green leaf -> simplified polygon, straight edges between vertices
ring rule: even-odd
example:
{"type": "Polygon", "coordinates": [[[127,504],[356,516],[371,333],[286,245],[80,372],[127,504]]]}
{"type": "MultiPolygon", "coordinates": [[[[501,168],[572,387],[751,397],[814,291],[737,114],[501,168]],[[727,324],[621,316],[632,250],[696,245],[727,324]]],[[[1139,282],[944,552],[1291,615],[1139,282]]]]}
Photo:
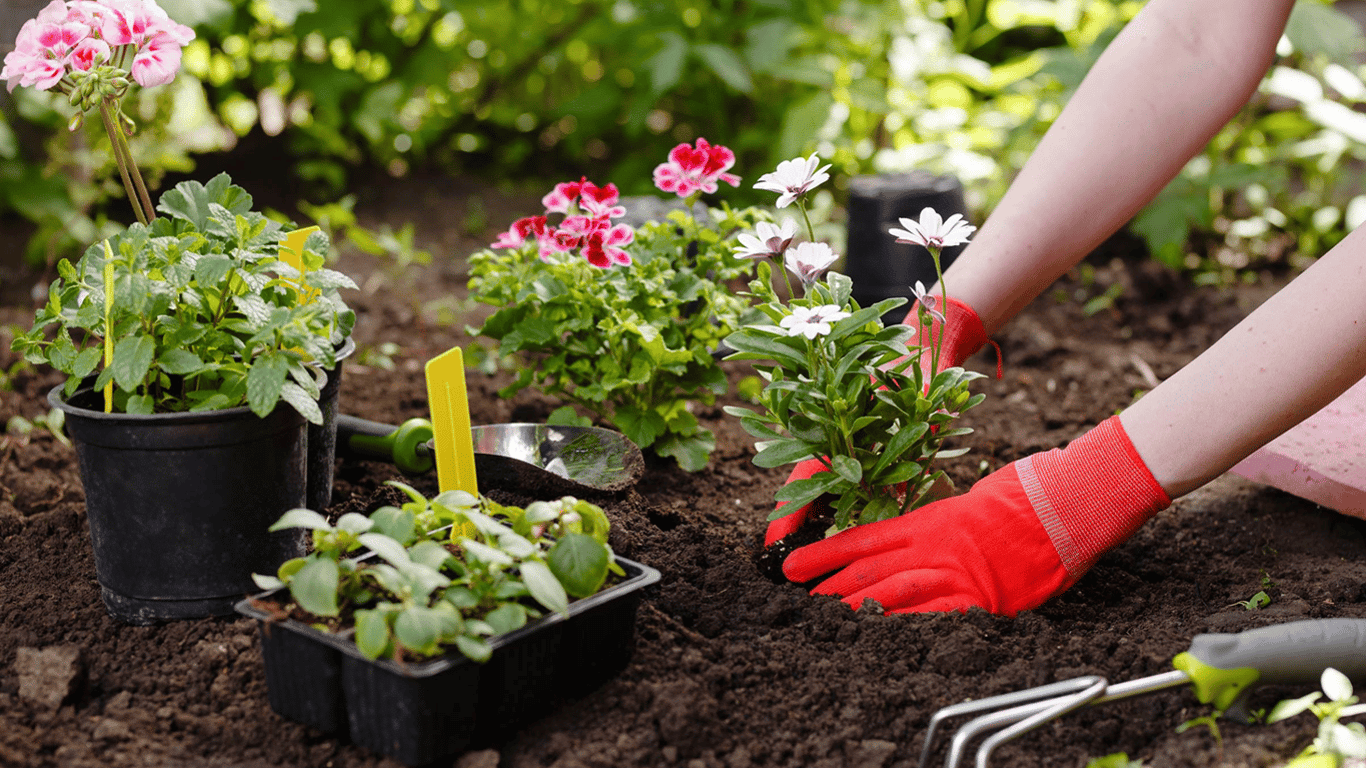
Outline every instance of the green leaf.
{"type": "Polygon", "coordinates": [[[846,481],[852,484],[856,484],[860,482],[862,478],[862,466],[857,460],[849,456],[835,456],[831,459],[833,471],[846,481]]]}
{"type": "Polygon", "coordinates": [[[292,382],[284,382],[281,387],[279,396],[311,423],[320,426],[323,422],[321,409],[316,399],[296,383],[292,382]]]}
{"type": "Polygon", "coordinates": [[[473,661],[480,663],[487,662],[492,654],[492,647],[486,642],[478,638],[465,635],[461,635],[455,638],[455,645],[462,654],[473,661]]]}
{"type": "Polygon", "coordinates": [[[742,93],[750,93],[754,87],[751,76],[742,59],[731,48],[711,43],[693,45],[692,50],[705,65],[724,82],[733,89],[742,93]]]}
{"type": "Polygon", "coordinates": [[[801,461],[813,457],[813,448],[806,441],[788,438],[763,442],[752,462],[757,466],[767,468],[777,467],[801,461]]]}
{"type": "Polygon", "coordinates": [[[609,548],[589,535],[571,533],[562,537],[549,551],[546,557],[547,565],[563,586],[568,594],[579,598],[588,597],[600,589],[606,578],[610,557],[609,548]]]}
{"type": "Polygon", "coordinates": [[[442,612],[423,606],[412,606],[400,612],[395,620],[393,629],[396,640],[404,647],[426,653],[434,653],[437,649],[438,643],[452,623],[442,612]]]}
{"type": "Polygon", "coordinates": [[[198,372],[205,367],[203,361],[194,353],[185,349],[166,349],[160,356],[157,361],[160,368],[167,373],[173,375],[185,375],[198,372]]]}
{"type": "Polygon", "coordinates": [[[234,266],[233,260],[227,256],[211,254],[200,255],[196,263],[194,272],[196,282],[203,288],[218,286],[234,266]]]}
{"type": "Polygon", "coordinates": [[[386,561],[396,566],[401,566],[410,563],[411,559],[403,545],[391,538],[382,534],[372,532],[359,535],[357,540],[364,546],[377,554],[386,561]]]}
{"type": "Polygon", "coordinates": [[[131,391],[135,389],[142,383],[148,372],[152,363],[155,351],[155,342],[150,336],[128,336],[116,341],[111,367],[114,379],[120,389],[131,391]]]}
{"type": "Polygon", "coordinates": [[[337,616],[339,612],[337,597],[340,575],[337,563],[329,559],[317,559],[309,562],[300,569],[290,581],[290,592],[294,599],[304,610],[319,616],[337,616]]]}
{"type": "Polygon", "coordinates": [[[658,35],[664,46],[648,60],[646,65],[650,73],[652,90],[657,94],[662,94],[672,89],[680,80],[688,48],[687,41],[675,31],[665,31],[658,35]]]}
{"type": "Polygon", "coordinates": [[[358,649],[367,659],[374,660],[386,655],[390,644],[390,628],[384,612],[379,610],[356,610],[355,615],[355,642],[358,649]]]}
{"type": "Polygon", "coordinates": [[[369,518],[374,525],[373,530],[405,545],[412,541],[416,528],[416,516],[411,512],[395,506],[383,506],[372,512],[369,518]]]}
{"type": "Polygon", "coordinates": [[[545,564],[537,561],[529,561],[521,564],[520,573],[532,597],[548,610],[565,614],[568,607],[568,598],[565,588],[545,564]]]}
{"type": "Polygon", "coordinates": [[[273,532],[293,528],[301,528],[326,531],[333,531],[334,529],[327,519],[317,512],[306,508],[296,508],[288,511],[269,527],[268,531],[273,532]]]}
{"type": "Polygon", "coordinates": [[[496,634],[505,634],[520,628],[526,624],[527,620],[526,608],[520,604],[511,602],[502,604],[484,616],[484,620],[494,628],[496,634]]]}
{"type": "Polygon", "coordinates": [[[657,439],[667,431],[667,425],[663,417],[653,409],[644,410],[631,406],[623,406],[618,408],[612,417],[613,424],[618,427],[625,436],[642,449],[652,446],[657,439]]]}
{"type": "Polygon", "coordinates": [[[281,353],[273,351],[264,354],[253,361],[247,376],[247,401],[254,413],[262,417],[268,415],[281,397],[289,369],[289,360],[281,353]]]}

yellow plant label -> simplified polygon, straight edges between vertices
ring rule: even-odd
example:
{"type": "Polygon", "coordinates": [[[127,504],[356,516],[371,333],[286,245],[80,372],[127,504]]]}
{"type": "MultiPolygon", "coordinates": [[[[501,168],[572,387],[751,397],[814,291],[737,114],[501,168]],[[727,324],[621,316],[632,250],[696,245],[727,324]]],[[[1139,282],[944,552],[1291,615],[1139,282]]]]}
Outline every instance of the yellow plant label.
{"type": "MultiPolygon", "coordinates": [[[[112,322],[112,311],[114,296],[115,275],[112,250],[107,239],[103,242],[105,255],[104,272],[105,305],[104,321],[104,365],[106,369],[112,365],[114,344],[112,322]]],[[[113,405],[113,383],[111,379],[104,388],[104,412],[111,413],[113,405]]]]}
{"type": "Polygon", "coordinates": [[[440,491],[463,490],[473,494],[478,494],[471,427],[462,351],[458,346],[426,362],[425,375],[435,447],[435,461],[440,491]]]}
{"type": "Polygon", "coordinates": [[[296,230],[283,236],[279,248],[279,258],[299,271],[299,283],[301,295],[301,302],[306,304],[312,301],[319,295],[318,291],[308,288],[304,282],[304,273],[307,271],[302,259],[305,248],[305,243],[309,235],[320,230],[318,226],[314,225],[296,230]]]}

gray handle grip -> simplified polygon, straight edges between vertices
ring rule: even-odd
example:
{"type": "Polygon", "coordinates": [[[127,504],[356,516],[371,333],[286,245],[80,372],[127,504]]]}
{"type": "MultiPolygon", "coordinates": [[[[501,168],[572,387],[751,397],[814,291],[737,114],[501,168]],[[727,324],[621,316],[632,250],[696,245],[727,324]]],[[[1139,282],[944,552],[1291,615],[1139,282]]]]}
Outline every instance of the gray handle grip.
{"type": "Polygon", "coordinates": [[[1219,670],[1250,668],[1260,672],[1257,682],[1263,684],[1317,684],[1324,668],[1332,666],[1358,682],[1366,682],[1366,619],[1322,619],[1299,621],[1248,630],[1234,634],[1203,634],[1195,637],[1187,653],[1204,664],[1219,670]]]}

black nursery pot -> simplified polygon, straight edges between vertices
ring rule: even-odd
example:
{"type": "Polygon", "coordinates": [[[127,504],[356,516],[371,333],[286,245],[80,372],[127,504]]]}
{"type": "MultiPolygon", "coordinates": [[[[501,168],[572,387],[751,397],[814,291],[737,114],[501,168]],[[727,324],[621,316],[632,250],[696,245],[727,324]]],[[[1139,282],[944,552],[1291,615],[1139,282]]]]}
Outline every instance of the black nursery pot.
{"type": "MultiPolygon", "coordinates": [[[[945,219],[955,214],[968,215],[962,184],[954,177],[917,171],[908,173],[861,176],[851,179],[849,188],[847,253],[844,272],[853,282],[852,297],[865,307],[891,297],[913,298],[911,287],[919,280],[928,288],[936,282],[937,275],[929,252],[923,247],[897,242],[888,230],[900,226],[899,217],[918,219],[923,208],[932,207],[945,219]]],[[[962,250],[964,245],[943,249],[940,266],[947,268],[962,250]]],[[[907,310],[903,306],[884,317],[884,323],[901,322],[907,310]]]]}
{"type": "Polygon", "coordinates": [[[409,765],[423,765],[507,735],[531,719],[544,714],[563,699],[585,695],[625,668],[635,647],[635,617],[645,588],[661,579],[656,569],[618,557],[627,578],[599,593],[570,604],[567,617],[554,613],[490,641],[494,651],[489,661],[480,665],[455,652],[427,662],[402,664],[387,660],[371,661],[362,656],[350,638],[321,631],[293,619],[278,619],[261,600],[274,594],[266,593],[237,603],[238,613],[258,620],[270,702],[277,713],[409,765]]]}
{"type": "Polygon", "coordinates": [[[84,490],[98,581],[107,611],[116,619],[132,624],[232,614],[234,603],[254,589],[251,573],[273,573],[283,561],[305,553],[308,539],[297,529],[273,533],[266,531],[285,511],[303,505],[306,491],[307,423],[294,409],[282,404],[263,420],[246,407],[207,412],[136,415],[102,412],[102,395],[82,387],[67,401],[59,385],[47,395],[50,405],[63,411],[75,447],[84,490]]]}
{"type": "Polygon", "coordinates": [[[306,507],[320,512],[330,506],[333,488],[336,458],[337,415],[339,411],[339,392],[344,360],[354,353],[356,346],[353,339],[349,338],[336,350],[336,363],[334,368],[325,370],[328,380],[320,392],[318,402],[322,415],[322,425],[308,425],[308,453],[306,507]]]}

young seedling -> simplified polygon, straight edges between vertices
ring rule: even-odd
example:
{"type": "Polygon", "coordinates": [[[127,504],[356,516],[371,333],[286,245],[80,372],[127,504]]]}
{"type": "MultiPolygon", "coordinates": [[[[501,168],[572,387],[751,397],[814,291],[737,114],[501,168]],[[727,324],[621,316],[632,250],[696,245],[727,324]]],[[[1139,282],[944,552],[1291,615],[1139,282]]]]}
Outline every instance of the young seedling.
{"type": "Polygon", "coordinates": [[[1324,670],[1321,676],[1322,693],[1316,691],[1299,698],[1278,702],[1267,716],[1267,723],[1274,723],[1308,711],[1319,719],[1318,734],[1311,744],[1293,760],[1287,764],[1287,768],[1318,768],[1322,766],[1335,768],[1348,759],[1366,760],[1366,727],[1356,722],[1344,724],[1340,719],[1366,713],[1366,704],[1360,704],[1349,678],[1336,669],[1329,667],[1324,670]],[[1318,701],[1326,695],[1327,701],[1318,701]]]}

